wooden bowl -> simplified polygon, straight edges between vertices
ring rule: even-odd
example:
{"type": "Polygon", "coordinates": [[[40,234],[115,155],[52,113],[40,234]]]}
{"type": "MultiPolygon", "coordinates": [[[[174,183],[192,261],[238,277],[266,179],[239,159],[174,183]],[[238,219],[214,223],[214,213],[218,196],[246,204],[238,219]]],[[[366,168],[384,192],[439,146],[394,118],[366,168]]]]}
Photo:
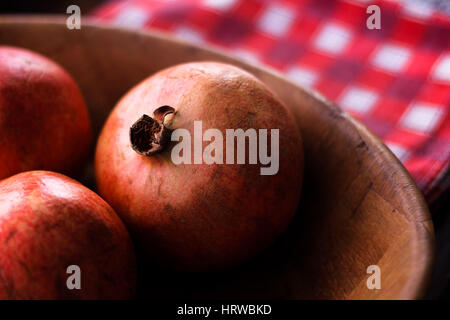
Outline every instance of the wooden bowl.
{"type": "Polygon", "coordinates": [[[124,93],[141,80],[163,68],[187,61],[212,60],[232,63],[250,71],[272,88],[295,113],[304,138],[306,178],[300,206],[296,217],[286,233],[268,250],[245,265],[226,272],[190,274],[169,272],[148,266],[140,270],[139,297],[161,297],[309,299],[409,299],[422,297],[427,286],[433,259],[434,232],[428,209],[420,192],[403,166],[381,141],[364,126],[332,103],[313,91],[296,85],[277,72],[242,62],[220,52],[172,39],[166,35],[101,26],[83,21],[82,30],[68,30],[63,18],[2,16],[0,20],[0,43],[27,48],[41,53],[59,62],[76,78],[88,103],[96,133],[100,130],[110,110],[124,93]],[[378,265],[381,271],[381,289],[368,289],[366,284],[370,274],[366,272],[369,265],[378,265]]]}

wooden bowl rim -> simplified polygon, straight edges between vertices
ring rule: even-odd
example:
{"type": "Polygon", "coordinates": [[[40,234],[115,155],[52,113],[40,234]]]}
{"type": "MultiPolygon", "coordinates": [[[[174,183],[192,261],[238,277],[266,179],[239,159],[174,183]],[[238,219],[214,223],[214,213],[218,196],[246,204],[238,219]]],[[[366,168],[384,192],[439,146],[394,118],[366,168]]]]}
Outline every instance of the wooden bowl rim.
{"type": "MultiPolygon", "coordinates": [[[[181,46],[188,46],[243,64],[286,82],[303,91],[330,110],[338,111],[347,125],[354,128],[366,144],[379,154],[386,164],[399,174],[398,178],[411,187],[406,189],[401,188],[397,191],[416,209],[407,217],[412,218],[416,226],[425,227],[430,236],[417,239],[417,245],[414,258],[416,264],[405,285],[402,296],[405,299],[419,299],[423,297],[429,284],[434,263],[434,231],[432,219],[422,193],[406,169],[400,161],[388,148],[383,142],[364,125],[334,103],[313,89],[299,85],[276,70],[266,66],[242,60],[235,56],[216,46],[204,46],[174,37],[172,34],[157,30],[143,30],[105,24],[96,19],[82,16],[81,30],[70,30],[74,32],[81,32],[85,28],[124,33],[136,34],[144,38],[153,38],[159,41],[171,42],[181,46]]],[[[0,16],[0,32],[2,25],[8,24],[42,24],[60,26],[66,24],[67,15],[44,15],[6,14],[0,16]]]]}

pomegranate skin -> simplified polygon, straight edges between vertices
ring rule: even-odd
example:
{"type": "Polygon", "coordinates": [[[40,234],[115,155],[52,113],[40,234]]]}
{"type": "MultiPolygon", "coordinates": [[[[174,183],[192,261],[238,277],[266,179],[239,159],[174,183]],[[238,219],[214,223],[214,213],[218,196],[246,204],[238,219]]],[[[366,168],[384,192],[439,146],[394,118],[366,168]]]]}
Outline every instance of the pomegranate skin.
{"type": "Polygon", "coordinates": [[[69,74],[60,66],[54,62],[36,53],[19,48],[4,46],[0,46],[0,179],[10,176],[19,172],[37,169],[50,170],[72,175],[78,174],[84,161],[89,154],[92,141],[91,125],[87,109],[80,90],[69,74]]]}
{"type": "Polygon", "coordinates": [[[133,297],[135,289],[135,259],[133,247],[126,228],[110,206],[96,194],[72,179],[57,173],[42,171],[27,171],[0,181],[0,299],[127,299],[133,297]],[[67,268],[72,265],[78,265],[81,271],[81,289],[69,290],[66,283],[73,272],[67,274],[67,268]]]}
{"type": "MultiPolygon", "coordinates": [[[[122,98],[111,113],[100,135],[96,149],[95,168],[98,191],[123,219],[139,247],[145,250],[147,258],[172,269],[187,271],[211,271],[224,269],[241,263],[251,258],[270,244],[283,232],[295,214],[300,195],[303,172],[303,153],[301,136],[292,116],[286,108],[263,83],[248,73],[234,66],[211,62],[201,62],[179,65],[166,69],[144,80],[122,98]],[[171,159],[172,143],[167,150],[150,156],[143,156],[134,151],[130,144],[130,126],[144,114],[153,115],[154,110],[163,105],[172,106],[176,110],[172,128],[186,128],[194,139],[193,120],[202,120],[203,132],[210,128],[217,128],[225,135],[225,129],[279,129],[279,172],[274,175],[260,175],[261,164],[174,164],[171,159]]],[[[204,149],[210,142],[203,142],[204,149]]]]}

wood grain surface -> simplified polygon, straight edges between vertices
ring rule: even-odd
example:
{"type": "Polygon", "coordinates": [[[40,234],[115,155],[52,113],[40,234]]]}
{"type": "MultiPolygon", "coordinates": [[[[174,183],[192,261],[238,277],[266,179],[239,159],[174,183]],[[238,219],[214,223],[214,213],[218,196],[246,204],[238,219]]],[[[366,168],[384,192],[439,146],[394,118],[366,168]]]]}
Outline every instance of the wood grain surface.
{"type": "Polygon", "coordinates": [[[209,60],[233,63],[253,73],[273,89],[293,112],[303,134],[305,153],[305,179],[301,203],[294,221],[279,241],[264,253],[245,265],[227,272],[195,274],[174,273],[144,264],[140,268],[139,297],[261,298],[284,299],[410,299],[422,297],[428,284],[434,255],[434,230],[428,210],[420,192],[402,165],[380,140],[365,127],[335,105],[314,92],[298,86],[274,71],[242,62],[218,51],[199,47],[161,34],[98,26],[84,19],[81,30],[68,30],[62,18],[2,16],[0,20],[0,44],[18,46],[37,51],[57,61],[72,74],[80,86],[87,101],[96,133],[100,129],[110,110],[125,92],[140,81],[156,71],[183,62],[209,60]],[[381,290],[369,290],[365,284],[370,275],[365,272],[369,265],[378,265],[381,270],[381,290]]]}

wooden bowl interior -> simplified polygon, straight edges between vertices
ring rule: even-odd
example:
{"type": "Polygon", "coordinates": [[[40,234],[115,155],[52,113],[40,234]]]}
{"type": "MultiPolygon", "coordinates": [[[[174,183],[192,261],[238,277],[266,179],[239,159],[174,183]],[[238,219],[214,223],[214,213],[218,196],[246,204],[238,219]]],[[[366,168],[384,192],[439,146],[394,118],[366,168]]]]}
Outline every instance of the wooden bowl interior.
{"type": "Polygon", "coordinates": [[[0,21],[0,43],[22,47],[37,51],[59,62],[75,77],[87,101],[93,121],[94,129],[98,133],[110,110],[124,93],[144,78],[163,68],[187,61],[211,60],[229,62],[247,69],[271,87],[296,115],[304,138],[306,178],[300,206],[294,222],[276,244],[247,264],[228,272],[194,274],[174,273],[147,266],[140,269],[139,296],[144,297],[205,297],[297,299],[303,298],[358,299],[391,299],[418,298],[422,296],[428,280],[433,254],[433,228],[426,206],[420,193],[403,167],[384,145],[363,126],[337,107],[317,94],[294,84],[274,72],[236,60],[224,54],[170,39],[162,35],[122,30],[83,24],[82,30],[67,30],[64,20],[52,19],[2,17],[0,21]],[[370,291],[365,284],[370,275],[365,271],[369,265],[378,265],[381,270],[382,289],[370,291]]]}

